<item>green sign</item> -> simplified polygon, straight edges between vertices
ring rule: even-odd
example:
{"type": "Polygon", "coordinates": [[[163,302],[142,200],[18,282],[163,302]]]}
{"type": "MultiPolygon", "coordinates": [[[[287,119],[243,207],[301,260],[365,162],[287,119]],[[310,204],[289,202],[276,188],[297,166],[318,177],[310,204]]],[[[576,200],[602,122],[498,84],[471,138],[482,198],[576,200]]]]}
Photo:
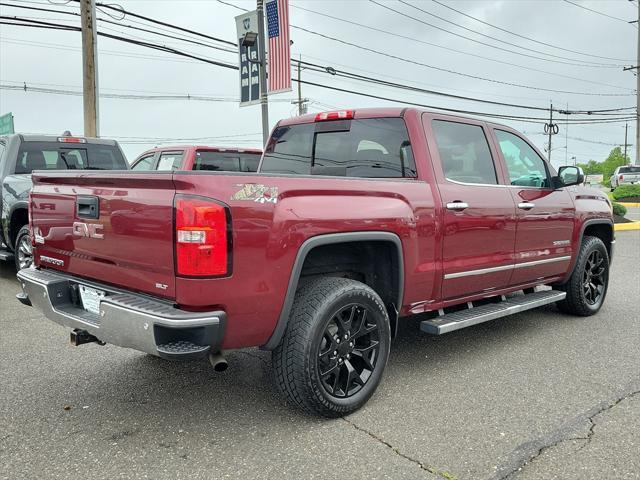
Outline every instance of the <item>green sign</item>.
{"type": "Polygon", "coordinates": [[[11,112],[4,115],[0,116],[0,135],[4,135],[11,134],[15,133],[14,128],[13,116],[11,112]]]}

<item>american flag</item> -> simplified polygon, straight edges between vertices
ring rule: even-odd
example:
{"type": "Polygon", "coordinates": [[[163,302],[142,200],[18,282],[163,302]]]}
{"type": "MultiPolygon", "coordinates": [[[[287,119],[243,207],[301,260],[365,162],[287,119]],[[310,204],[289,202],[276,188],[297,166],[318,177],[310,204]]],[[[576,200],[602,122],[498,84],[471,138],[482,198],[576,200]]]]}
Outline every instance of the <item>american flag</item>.
{"type": "Polygon", "coordinates": [[[288,0],[269,0],[266,4],[266,12],[267,18],[269,55],[268,60],[268,89],[269,93],[275,93],[291,90],[290,48],[289,23],[288,0]]]}

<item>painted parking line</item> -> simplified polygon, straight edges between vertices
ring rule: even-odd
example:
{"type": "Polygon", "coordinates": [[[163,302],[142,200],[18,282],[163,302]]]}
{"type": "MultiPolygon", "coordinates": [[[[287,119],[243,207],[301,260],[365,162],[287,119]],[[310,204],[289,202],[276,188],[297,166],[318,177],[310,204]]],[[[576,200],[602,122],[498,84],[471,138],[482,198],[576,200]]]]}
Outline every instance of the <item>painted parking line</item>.
{"type": "Polygon", "coordinates": [[[615,231],[625,231],[640,230],[640,221],[636,222],[625,223],[615,224],[614,227],[615,231]]]}

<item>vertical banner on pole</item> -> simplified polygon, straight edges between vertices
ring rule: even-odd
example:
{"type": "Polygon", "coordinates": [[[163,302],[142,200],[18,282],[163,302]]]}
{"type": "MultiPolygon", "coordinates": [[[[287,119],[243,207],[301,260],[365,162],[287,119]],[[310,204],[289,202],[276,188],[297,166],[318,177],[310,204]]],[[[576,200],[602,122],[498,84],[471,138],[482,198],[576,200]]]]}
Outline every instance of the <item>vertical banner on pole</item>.
{"type": "Polygon", "coordinates": [[[254,46],[246,47],[241,46],[242,40],[246,34],[250,32],[257,34],[258,28],[257,11],[251,11],[235,17],[236,24],[239,55],[240,104],[241,107],[260,103],[259,65],[253,61],[258,63],[259,37],[254,46]]]}
{"type": "Polygon", "coordinates": [[[291,91],[291,64],[290,45],[288,0],[267,0],[266,5],[267,28],[268,38],[268,91],[270,94],[275,93],[291,91]]]}

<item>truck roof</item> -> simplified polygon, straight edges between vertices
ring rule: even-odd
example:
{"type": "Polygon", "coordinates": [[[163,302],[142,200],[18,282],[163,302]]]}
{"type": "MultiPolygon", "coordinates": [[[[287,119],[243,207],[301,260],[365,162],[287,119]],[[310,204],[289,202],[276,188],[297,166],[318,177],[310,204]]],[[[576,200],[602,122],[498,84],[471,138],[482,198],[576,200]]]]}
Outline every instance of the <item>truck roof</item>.
{"type": "MultiPolygon", "coordinates": [[[[65,137],[65,135],[53,135],[31,134],[23,134],[18,133],[14,134],[2,136],[2,137],[7,139],[18,138],[22,141],[27,142],[58,142],[59,138],[65,137]]],[[[73,135],[69,136],[66,137],[75,138],[80,138],[85,140],[85,143],[94,144],[111,145],[113,146],[117,144],[116,140],[111,139],[77,136],[73,135]]]]}
{"type": "Polygon", "coordinates": [[[202,150],[213,151],[223,153],[244,153],[260,155],[262,154],[262,149],[239,147],[224,147],[205,145],[181,144],[176,145],[172,145],[156,147],[146,150],[137,155],[136,159],[140,157],[151,153],[172,151],[179,150],[202,150]]]}
{"type": "MultiPolygon", "coordinates": [[[[337,109],[337,111],[353,110],[355,119],[394,117],[402,117],[406,112],[410,111],[435,115],[461,118],[484,122],[488,124],[502,128],[511,128],[504,125],[480,118],[480,119],[469,115],[457,114],[454,112],[442,112],[430,109],[415,107],[382,107],[378,108],[373,108],[337,109]]],[[[277,124],[281,126],[315,122],[318,113],[313,113],[284,119],[277,124]]]]}

